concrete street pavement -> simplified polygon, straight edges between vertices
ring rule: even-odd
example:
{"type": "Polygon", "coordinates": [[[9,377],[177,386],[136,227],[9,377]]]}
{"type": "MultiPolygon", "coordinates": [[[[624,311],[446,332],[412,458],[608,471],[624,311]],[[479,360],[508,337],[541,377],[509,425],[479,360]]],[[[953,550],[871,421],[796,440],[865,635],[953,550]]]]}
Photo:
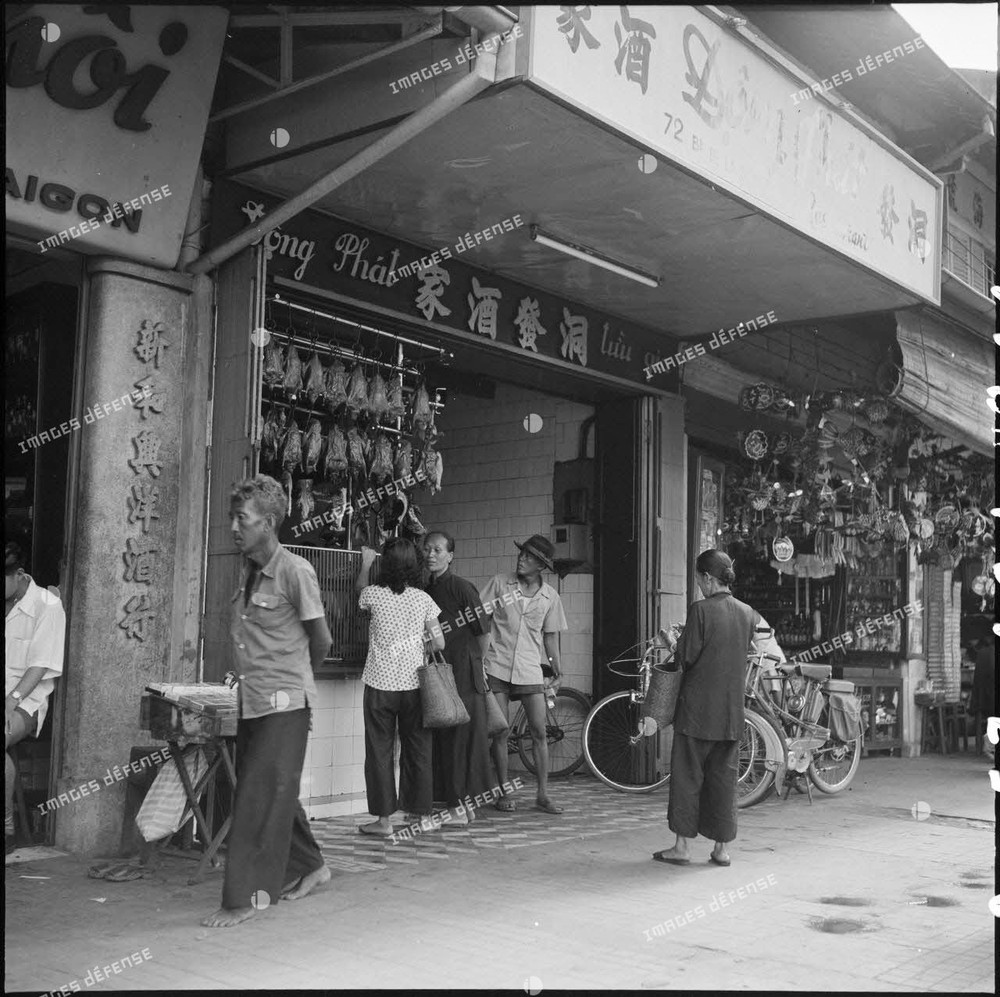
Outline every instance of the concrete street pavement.
{"type": "Polygon", "coordinates": [[[566,989],[699,989],[948,992],[994,992],[994,923],[986,904],[994,891],[994,801],[987,774],[991,761],[969,754],[913,759],[867,758],[849,792],[837,797],[792,795],[786,803],[771,798],[741,814],[740,835],[731,848],[733,864],[726,870],[707,863],[711,843],[698,840],[691,865],[679,868],[652,862],[651,853],[674,840],[665,827],[666,791],[635,797],[616,793],[584,775],[553,784],[553,796],[568,808],[558,817],[531,811],[532,792],[522,790],[518,814],[486,812],[472,831],[442,830],[393,847],[355,834],[356,817],[313,823],[334,875],[328,888],[299,902],[283,902],[234,929],[204,929],[197,922],[217,906],[222,875],[217,871],[196,887],[185,884],[194,863],[169,856],[150,879],[118,884],[85,878],[88,861],[69,856],[6,865],[6,990],[40,993],[78,980],[82,989],[483,988],[533,992],[566,989]],[[147,947],[149,959],[104,981],[84,986],[88,971],[147,947]]]}

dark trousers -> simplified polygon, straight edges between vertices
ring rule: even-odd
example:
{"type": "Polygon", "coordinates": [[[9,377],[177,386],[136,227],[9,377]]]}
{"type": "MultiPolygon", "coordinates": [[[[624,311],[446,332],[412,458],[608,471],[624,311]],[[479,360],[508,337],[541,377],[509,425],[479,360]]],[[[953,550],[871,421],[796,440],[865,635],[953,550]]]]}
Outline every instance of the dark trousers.
{"type": "Polygon", "coordinates": [[[675,732],[673,738],[668,809],[668,823],[671,830],[684,837],[693,838],[700,834],[714,841],[727,842],[735,839],[737,833],[736,812],[736,790],[738,774],[739,742],[704,740],[675,732]]]}
{"type": "Polygon", "coordinates": [[[430,814],[432,806],[432,732],[422,727],[422,714],[419,689],[403,691],[383,691],[365,685],[363,703],[365,734],[365,777],[369,812],[378,817],[388,817],[398,809],[418,814],[430,814]],[[394,744],[397,726],[400,740],[400,784],[397,798],[393,765],[394,744]]]}
{"type": "Polygon", "coordinates": [[[324,865],[322,854],[312,835],[305,813],[298,798],[309,729],[309,709],[301,709],[238,721],[236,759],[237,782],[225,871],[222,906],[231,909],[255,906],[259,909],[278,902],[282,887],[324,865]]]}

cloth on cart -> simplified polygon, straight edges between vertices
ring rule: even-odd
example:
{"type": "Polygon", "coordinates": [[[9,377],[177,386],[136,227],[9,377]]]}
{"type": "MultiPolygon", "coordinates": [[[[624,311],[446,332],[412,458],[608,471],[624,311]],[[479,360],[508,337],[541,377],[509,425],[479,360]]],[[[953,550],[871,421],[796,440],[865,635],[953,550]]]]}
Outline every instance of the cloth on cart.
{"type": "MultiPolygon", "coordinates": [[[[137,826],[145,841],[156,841],[175,833],[188,819],[192,812],[176,762],[162,765],[135,818],[137,826]]],[[[181,759],[193,787],[197,787],[197,783],[208,767],[208,761],[201,746],[191,745],[183,753],[181,759]]]]}
{"type": "Polygon", "coordinates": [[[840,741],[848,742],[853,740],[862,735],[861,716],[861,705],[860,700],[854,693],[832,692],[829,695],[829,726],[832,736],[840,741]]]}

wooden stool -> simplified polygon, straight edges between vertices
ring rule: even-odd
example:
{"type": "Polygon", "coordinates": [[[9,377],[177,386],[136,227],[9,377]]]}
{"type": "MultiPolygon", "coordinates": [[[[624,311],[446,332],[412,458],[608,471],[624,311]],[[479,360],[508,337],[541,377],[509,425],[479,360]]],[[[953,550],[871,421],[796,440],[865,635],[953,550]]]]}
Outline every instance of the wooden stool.
{"type": "Polygon", "coordinates": [[[946,728],[943,704],[934,706],[923,706],[922,711],[922,728],[921,755],[929,750],[937,750],[943,755],[949,754],[946,739],[946,728]]]}

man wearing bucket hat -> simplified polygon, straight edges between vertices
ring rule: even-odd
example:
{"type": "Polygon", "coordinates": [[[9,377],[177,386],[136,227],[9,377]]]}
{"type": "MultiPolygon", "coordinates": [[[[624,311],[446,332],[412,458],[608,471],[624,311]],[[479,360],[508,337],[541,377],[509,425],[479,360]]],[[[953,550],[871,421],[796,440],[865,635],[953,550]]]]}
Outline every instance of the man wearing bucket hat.
{"type": "MultiPolygon", "coordinates": [[[[495,575],[481,592],[481,600],[488,612],[492,606],[492,618],[488,633],[482,638],[484,666],[490,686],[505,714],[510,699],[520,699],[524,707],[532,740],[538,783],[536,808],[553,815],[563,811],[548,798],[548,752],[546,732],[545,688],[557,689],[561,679],[561,665],[558,648],[558,632],[568,629],[560,595],[540,577],[543,570],[554,571],[554,547],[549,538],[536,534],[522,544],[515,543],[519,550],[515,573],[495,575]],[[554,677],[545,679],[541,662],[546,662],[554,677]]],[[[507,783],[507,734],[494,737],[491,749],[499,786],[507,783]]],[[[498,810],[509,812],[516,808],[515,801],[505,794],[494,803],[498,810]]]]}

